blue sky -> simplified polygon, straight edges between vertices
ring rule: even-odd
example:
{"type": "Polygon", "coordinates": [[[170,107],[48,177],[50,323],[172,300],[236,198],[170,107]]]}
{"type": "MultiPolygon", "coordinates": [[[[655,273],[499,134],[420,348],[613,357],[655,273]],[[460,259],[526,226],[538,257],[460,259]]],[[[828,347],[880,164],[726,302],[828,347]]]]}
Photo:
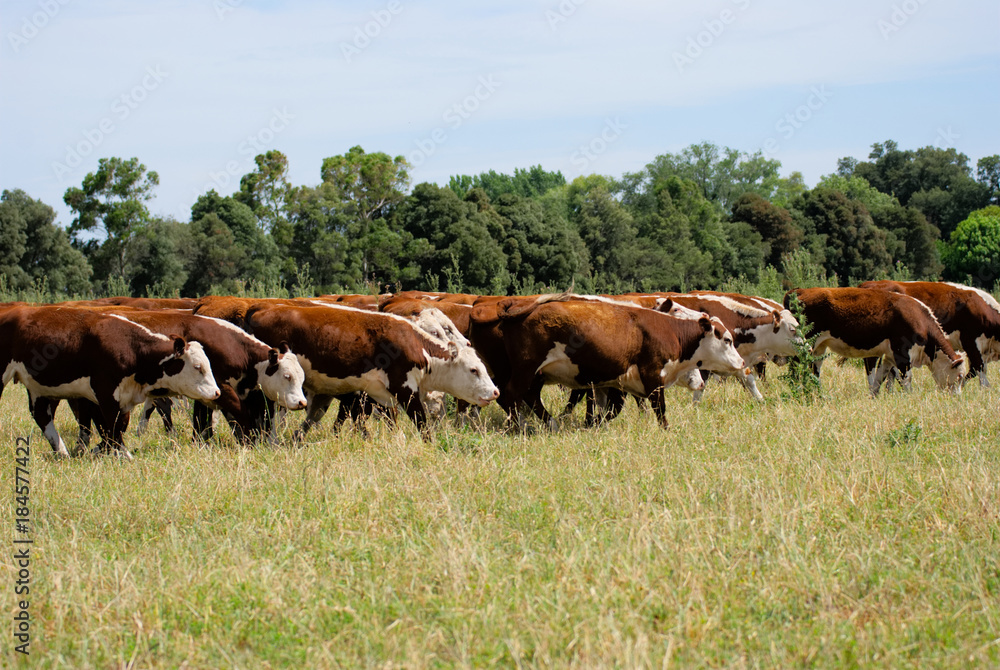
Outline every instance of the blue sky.
{"type": "Polygon", "coordinates": [[[231,194],[259,151],[277,148],[288,156],[293,184],[316,184],[323,158],[343,153],[354,145],[411,159],[413,182],[446,183],[449,176],[536,165],[573,177],[594,173],[616,176],[641,169],[655,157],[704,140],[750,152],[761,149],[782,162],[782,172],[801,171],[810,185],[834,170],[838,156],[866,157],[872,143],[894,138],[903,147],[954,146],[973,160],[1000,152],[1000,4],[994,0],[846,0],[836,3],[747,0],[692,2],[577,0],[484,2],[472,4],[395,0],[358,3],[218,0],[119,1],[115,0],[5,0],[0,8],[0,189],[19,188],[55,207],[64,226],[72,219],[61,198],[106,156],[136,157],[161,176],[151,211],[186,221],[196,196],[210,188],[231,194]]]}

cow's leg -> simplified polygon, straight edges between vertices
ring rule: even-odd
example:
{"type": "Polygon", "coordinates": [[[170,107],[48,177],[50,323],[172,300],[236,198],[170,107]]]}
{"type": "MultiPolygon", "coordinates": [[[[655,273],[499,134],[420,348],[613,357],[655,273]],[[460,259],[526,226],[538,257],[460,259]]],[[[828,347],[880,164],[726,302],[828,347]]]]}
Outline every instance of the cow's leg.
{"type": "Polygon", "coordinates": [[[736,373],[736,376],[751,395],[755,401],[762,401],[764,400],[763,396],[758,389],[756,383],[756,379],[753,373],[748,371],[748,369],[744,369],[736,373]]]}
{"type": "Polygon", "coordinates": [[[194,406],[192,416],[193,429],[195,438],[206,442],[212,439],[214,433],[212,421],[214,410],[207,405],[201,402],[193,402],[194,406]]]}
{"type": "Polygon", "coordinates": [[[70,455],[54,424],[55,411],[58,405],[59,400],[43,397],[29,398],[29,406],[33,418],[52,447],[57,457],[69,459],[70,455]]]}
{"type": "Polygon", "coordinates": [[[595,397],[598,401],[598,412],[596,416],[597,423],[602,424],[613,420],[623,409],[627,396],[625,392],[616,388],[606,388],[604,389],[595,389],[595,397]]]}
{"type": "Polygon", "coordinates": [[[965,352],[968,358],[969,371],[966,377],[962,381],[962,387],[967,380],[975,376],[979,377],[981,387],[986,388],[988,384],[986,373],[986,364],[982,353],[974,337],[962,335],[960,343],[962,348],[965,352]]]}
{"type": "Polygon", "coordinates": [[[665,391],[664,386],[659,386],[652,391],[648,397],[652,405],[658,421],[661,427],[665,429],[669,427],[666,414],[665,391]]]}
{"type": "Polygon", "coordinates": [[[85,454],[89,446],[92,435],[92,424],[96,424],[98,420],[95,415],[97,411],[98,407],[89,401],[79,398],[68,399],[67,403],[77,421],[78,428],[77,441],[75,447],[75,454],[85,454]]]}
{"type": "Polygon", "coordinates": [[[172,418],[172,414],[173,400],[167,396],[160,398],[155,398],[153,403],[156,410],[160,415],[166,432],[170,434],[174,434],[174,424],[172,418]]]}
{"type": "Polygon", "coordinates": [[[95,454],[109,454],[116,453],[129,461],[133,460],[132,456],[124,445],[124,435],[129,423],[130,413],[119,408],[116,404],[106,403],[99,408],[100,411],[95,413],[95,421],[98,433],[101,439],[99,445],[91,452],[95,454]]]}
{"type": "Polygon", "coordinates": [[[754,368],[757,379],[763,381],[766,379],[767,361],[765,360],[755,364],[754,368]]]}
{"type": "MultiPolygon", "coordinates": [[[[586,399],[590,402],[590,395],[588,389],[572,389],[566,405],[559,415],[561,417],[569,415],[574,411],[576,406],[583,400],[586,399]]],[[[590,406],[588,403],[588,426],[589,424],[589,418],[590,406]]]]}
{"type": "Polygon", "coordinates": [[[306,417],[299,429],[294,434],[293,439],[297,441],[301,440],[309,430],[321,420],[328,410],[330,405],[334,398],[330,395],[307,393],[307,400],[306,417]]]}

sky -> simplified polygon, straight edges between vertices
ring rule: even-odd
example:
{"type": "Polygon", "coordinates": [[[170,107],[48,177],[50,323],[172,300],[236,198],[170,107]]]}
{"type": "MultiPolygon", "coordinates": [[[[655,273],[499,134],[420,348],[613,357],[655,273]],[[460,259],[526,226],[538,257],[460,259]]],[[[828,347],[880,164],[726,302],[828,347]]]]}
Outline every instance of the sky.
{"type": "Polygon", "coordinates": [[[234,192],[256,154],[276,148],[287,156],[292,184],[317,185],[323,160],[357,146],[410,160],[412,183],[447,183],[450,176],[540,166],[572,178],[595,173],[616,177],[640,170],[657,156],[704,141],[778,159],[784,176],[799,170],[809,186],[835,169],[839,157],[866,158],[873,143],[893,139],[905,150],[927,146],[954,147],[974,161],[1000,151],[1000,1],[988,0],[843,0],[818,4],[785,0],[714,0],[708,2],[569,0],[452,3],[404,0],[340,2],[257,0],[3,0],[0,17],[0,190],[18,188],[56,208],[62,226],[73,221],[62,195],[95,170],[101,157],[136,157],[160,178],[150,209],[155,215],[187,220],[196,197],[212,188],[224,195],[234,192]]]}

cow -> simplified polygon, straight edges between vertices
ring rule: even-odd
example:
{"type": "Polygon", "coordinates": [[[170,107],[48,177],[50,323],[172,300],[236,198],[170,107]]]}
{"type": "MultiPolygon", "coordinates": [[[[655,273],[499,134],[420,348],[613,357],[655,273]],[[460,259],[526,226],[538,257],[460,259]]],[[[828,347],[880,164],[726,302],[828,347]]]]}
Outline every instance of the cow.
{"type": "MultiPolygon", "coordinates": [[[[869,390],[876,396],[887,373],[895,366],[906,380],[911,367],[928,366],[939,388],[956,390],[968,368],[967,356],[956,353],[931,310],[919,300],[902,294],[876,289],[848,288],[795,289],[786,293],[784,305],[789,308],[793,294],[797,297],[816,338],[812,353],[818,355],[830,351],[845,358],[863,358],[884,356],[883,363],[868,375],[869,390]]],[[[819,375],[819,362],[815,371],[819,375]]]]}
{"type": "Polygon", "coordinates": [[[697,320],[682,319],[644,308],[607,302],[574,300],[565,295],[546,296],[530,301],[507,299],[497,304],[503,339],[513,368],[502,395],[506,407],[518,408],[522,402],[528,405],[543,422],[554,428],[555,422],[541,403],[541,390],[545,384],[556,383],[576,389],[608,387],[616,388],[638,396],[650,398],[660,424],[666,428],[667,422],[663,391],[696,368],[730,373],[740,369],[743,363],[734,346],[732,336],[719,319],[704,315],[697,320]]]}
{"type": "Polygon", "coordinates": [[[351,307],[310,304],[270,304],[260,301],[247,309],[242,317],[248,330],[265,342],[288,342],[302,364],[308,400],[307,416],[299,432],[300,437],[320,420],[334,397],[361,391],[383,406],[402,408],[425,435],[425,416],[419,398],[421,392],[440,390],[482,407],[500,395],[482,363],[471,349],[460,349],[454,342],[443,346],[406,319],[391,314],[375,313],[351,307]]]}
{"type": "MultiPolygon", "coordinates": [[[[208,357],[221,393],[215,401],[195,403],[193,427],[196,435],[205,440],[212,438],[211,412],[220,410],[232,427],[237,439],[246,442],[259,438],[265,428],[263,402],[258,393],[286,409],[295,410],[305,409],[307,403],[302,387],[304,373],[296,357],[286,346],[270,347],[229,322],[211,317],[172,310],[137,310],[119,307],[103,308],[121,315],[157,333],[174,333],[201,342],[208,357]]],[[[85,407],[78,404],[74,409],[80,422],[80,446],[85,447],[89,438],[89,422],[85,407]]]]}
{"type": "MultiPolygon", "coordinates": [[[[954,283],[935,282],[870,281],[860,284],[858,288],[869,288],[886,290],[910,296],[921,301],[931,309],[954,348],[963,350],[969,358],[969,377],[978,376],[981,386],[988,387],[986,364],[1000,359],[1000,304],[988,293],[983,290],[954,283]]],[[[872,366],[873,362],[866,358],[866,367],[872,366]]]]}
{"type": "MultiPolygon", "coordinates": [[[[733,334],[736,347],[744,361],[744,368],[734,374],[755,400],[762,401],[763,397],[757,387],[752,368],[773,356],[793,356],[797,354],[796,343],[802,340],[795,335],[799,324],[788,309],[762,309],[763,304],[737,300],[729,295],[700,292],[691,294],[671,294],[670,305],[662,305],[661,309],[677,316],[685,316],[677,312],[679,306],[695,312],[703,312],[719,318],[728,330],[733,334]]],[[[694,400],[699,401],[704,389],[695,391],[694,400]]],[[[702,371],[702,377],[708,382],[708,371],[702,371]]]]}
{"type": "Polygon", "coordinates": [[[0,367],[3,371],[2,385],[16,380],[27,388],[33,417],[58,457],[68,457],[69,453],[55,428],[50,399],[85,399],[97,405],[97,426],[101,439],[100,452],[116,451],[131,459],[123,444],[123,434],[128,424],[130,411],[148,397],[173,393],[204,401],[215,401],[221,392],[213,377],[211,365],[200,342],[155,333],[123,316],[49,306],[7,308],[0,313],[0,367]]]}

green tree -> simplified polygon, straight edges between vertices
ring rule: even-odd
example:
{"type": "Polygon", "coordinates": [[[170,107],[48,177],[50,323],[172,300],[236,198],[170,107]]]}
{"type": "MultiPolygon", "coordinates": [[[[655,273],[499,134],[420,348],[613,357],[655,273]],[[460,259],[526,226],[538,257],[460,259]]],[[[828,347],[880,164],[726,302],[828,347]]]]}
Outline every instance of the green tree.
{"type": "Polygon", "coordinates": [[[399,240],[399,227],[388,220],[393,208],[403,201],[409,182],[409,164],[403,156],[391,157],[383,152],[367,153],[359,146],[354,146],[345,154],[324,159],[321,169],[321,180],[332,188],[331,196],[340,202],[338,212],[348,223],[348,237],[360,253],[362,279],[366,282],[387,269],[380,266],[377,257],[392,258],[392,251],[404,248],[406,240],[399,240]],[[384,224],[373,226],[376,220],[384,220],[384,224]]]}
{"type": "Polygon", "coordinates": [[[0,197],[0,274],[6,275],[9,286],[16,290],[26,289],[32,282],[44,279],[49,289],[56,293],[67,295],[81,294],[90,290],[91,268],[83,254],[72,246],[67,231],[55,224],[56,214],[54,209],[39,200],[33,199],[20,189],[4,191],[0,197]]]}
{"type": "Polygon", "coordinates": [[[510,279],[506,256],[489,228],[501,225],[494,214],[481,207],[489,202],[485,194],[472,192],[472,199],[460,200],[453,190],[428,183],[423,183],[416,186],[411,194],[399,208],[398,217],[404,231],[415,239],[422,249],[421,266],[423,278],[422,288],[431,290],[463,288],[468,291],[487,293],[506,291],[510,279]]]}
{"type": "Polygon", "coordinates": [[[798,199],[795,206],[809,222],[823,251],[827,273],[836,273],[842,285],[890,273],[893,269],[893,261],[888,247],[889,239],[887,233],[876,226],[867,210],[861,202],[850,199],[841,192],[820,186],[811,190],[798,199]]]}
{"type": "Polygon", "coordinates": [[[248,278],[242,271],[246,256],[246,249],[241,245],[236,244],[236,238],[229,226],[216,213],[208,213],[190,224],[192,254],[187,278],[182,290],[184,295],[193,296],[206,295],[215,292],[222,294],[239,292],[240,281],[248,278]]]}
{"type": "Polygon", "coordinates": [[[169,296],[178,294],[185,285],[188,275],[184,260],[185,251],[191,246],[189,225],[170,219],[152,219],[136,236],[130,249],[129,259],[132,295],[169,296]]]}
{"type": "Polygon", "coordinates": [[[971,213],[968,218],[959,223],[943,250],[942,255],[948,278],[964,281],[970,276],[974,284],[991,290],[1000,275],[1000,206],[992,205],[971,213]]]}
{"type": "Polygon", "coordinates": [[[462,199],[474,188],[482,189],[492,201],[496,201],[501,195],[511,194],[527,198],[535,198],[542,195],[551,189],[566,185],[566,181],[561,172],[548,172],[539,165],[527,169],[515,168],[513,175],[500,174],[492,170],[474,176],[464,175],[452,176],[449,181],[449,186],[462,199]]]}
{"type": "Polygon", "coordinates": [[[773,196],[779,185],[780,162],[774,159],[767,159],[761,151],[751,154],[727,147],[720,147],[707,141],[687,147],[679,154],[668,153],[658,156],[646,167],[644,176],[649,184],[674,176],[693,181],[706,199],[718,205],[722,211],[728,211],[739,196],[746,192],[756,193],[769,200],[773,196]]]}
{"type": "Polygon", "coordinates": [[[760,236],[767,248],[763,259],[765,263],[778,267],[784,255],[798,248],[804,237],[803,232],[796,227],[788,210],[772,204],[759,195],[752,193],[744,193],[734,204],[731,217],[732,222],[744,222],[760,236]]]}
{"type": "MultiPolygon", "coordinates": [[[[291,235],[291,228],[287,218],[287,204],[282,204],[280,231],[277,235],[268,233],[258,225],[258,218],[249,206],[237,199],[238,194],[230,197],[221,197],[214,189],[199,197],[192,207],[191,220],[195,223],[210,214],[216,215],[226,226],[232,235],[234,244],[242,251],[239,264],[236,270],[238,277],[244,279],[253,279],[270,286],[282,284],[289,286],[295,277],[295,265],[288,251],[291,235]],[[280,248],[275,238],[286,234],[287,240],[284,249],[280,248]]],[[[290,196],[281,196],[284,203],[290,196]]],[[[188,270],[195,273],[198,269],[194,267],[188,270]]]]}
{"type": "Polygon", "coordinates": [[[271,150],[255,157],[256,167],[254,171],[243,176],[240,183],[240,189],[234,196],[235,200],[247,206],[256,218],[258,227],[263,231],[269,232],[279,238],[290,235],[285,211],[287,198],[291,187],[287,179],[288,163],[287,157],[281,151],[271,150]]]}
{"type": "Polygon", "coordinates": [[[970,212],[986,205],[991,195],[988,187],[974,180],[968,157],[953,148],[945,149],[929,146],[914,150],[900,150],[896,141],[873,144],[868,161],[863,162],[852,159],[841,159],[838,163],[838,174],[844,177],[861,177],[880,192],[896,197],[903,207],[911,206],[921,211],[930,223],[946,235],[970,212]]]}
{"type": "Polygon", "coordinates": [[[113,157],[100,159],[97,171],[86,175],[81,188],[71,187],[65,192],[64,201],[76,215],[68,231],[76,242],[80,242],[79,232],[97,231],[106,237],[99,247],[83,244],[87,249],[100,252],[97,256],[102,260],[99,278],[106,280],[112,274],[128,282],[127,265],[129,247],[135,237],[149,220],[149,213],[145,203],[153,198],[153,188],[159,184],[158,173],[150,171],[134,157],[128,160],[113,157]]]}
{"type": "Polygon", "coordinates": [[[980,158],[977,162],[976,176],[977,182],[986,188],[990,194],[990,203],[996,205],[1000,205],[1000,155],[995,154],[987,157],[980,158]]]}

